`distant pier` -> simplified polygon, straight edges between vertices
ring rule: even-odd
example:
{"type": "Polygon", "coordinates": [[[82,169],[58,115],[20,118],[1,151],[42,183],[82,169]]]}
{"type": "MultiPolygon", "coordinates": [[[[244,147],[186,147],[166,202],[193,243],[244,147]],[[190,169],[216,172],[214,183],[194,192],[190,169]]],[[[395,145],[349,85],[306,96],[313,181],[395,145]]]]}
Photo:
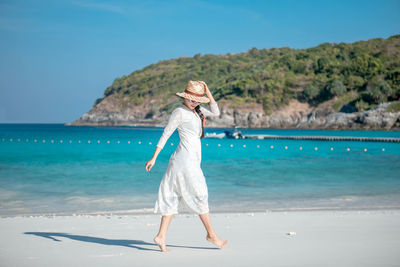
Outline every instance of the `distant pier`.
{"type": "Polygon", "coordinates": [[[394,138],[388,137],[390,138],[376,137],[362,137],[340,136],[290,136],[268,135],[251,135],[245,134],[247,135],[243,135],[245,139],[281,139],[302,140],[310,140],[331,141],[354,141],[375,142],[389,142],[400,143],[400,138],[394,138]]]}

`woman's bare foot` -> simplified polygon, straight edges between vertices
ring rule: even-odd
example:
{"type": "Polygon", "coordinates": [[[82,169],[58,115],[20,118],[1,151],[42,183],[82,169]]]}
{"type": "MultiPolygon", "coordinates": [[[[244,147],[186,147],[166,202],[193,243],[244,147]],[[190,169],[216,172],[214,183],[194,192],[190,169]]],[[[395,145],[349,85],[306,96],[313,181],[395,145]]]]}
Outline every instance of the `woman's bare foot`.
{"type": "Polygon", "coordinates": [[[157,237],[153,237],[155,238],[153,239],[155,243],[159,246],[162,252],[170,252],[171,250],[166,248],[165,239],[162,239],[156,236],[157,237]]]}
{"type": "Polygon", "coordinates": [[[221,248],[225,246],[228,242],[227,240],[223,240],[221,239],[217,236],[212,237],[208,235],[207,234],[206,240],[208,240],[208,241],[213,243],[214,244],[218,247],[221,248]]]}

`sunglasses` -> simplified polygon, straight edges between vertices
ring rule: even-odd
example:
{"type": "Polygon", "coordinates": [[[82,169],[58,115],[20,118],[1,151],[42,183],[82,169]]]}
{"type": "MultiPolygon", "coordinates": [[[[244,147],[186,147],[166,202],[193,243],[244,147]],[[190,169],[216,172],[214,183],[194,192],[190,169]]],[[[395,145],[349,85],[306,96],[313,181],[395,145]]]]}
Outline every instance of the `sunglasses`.
{"type": "Polygon", "coordinates": [[[201,103],[193,100],[187,99],[190,103],[195,104],[199,104],[201,103]]]}

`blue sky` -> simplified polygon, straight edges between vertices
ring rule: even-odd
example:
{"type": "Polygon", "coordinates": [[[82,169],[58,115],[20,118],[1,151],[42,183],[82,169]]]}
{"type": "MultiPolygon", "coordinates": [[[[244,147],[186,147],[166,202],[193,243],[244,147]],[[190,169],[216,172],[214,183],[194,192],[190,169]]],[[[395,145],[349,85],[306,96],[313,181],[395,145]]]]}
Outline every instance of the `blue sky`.
{"type": "Polygon", "coordinates": [[[31,0],[0,0],[0,123],[66,123],[76,119],[92,108],[93,103],[116,78],[162,60],[185,56],[192,56],[196,54],[220,54],[244,52],[253,47],[260,49],[287,46],[298,49],[312,47],[324,42],[352,42],[374,38],[385,38],[400,33],[400,1],[320,1],[188,1],[135,1],[53,0],[49,1],[31,0]]]}

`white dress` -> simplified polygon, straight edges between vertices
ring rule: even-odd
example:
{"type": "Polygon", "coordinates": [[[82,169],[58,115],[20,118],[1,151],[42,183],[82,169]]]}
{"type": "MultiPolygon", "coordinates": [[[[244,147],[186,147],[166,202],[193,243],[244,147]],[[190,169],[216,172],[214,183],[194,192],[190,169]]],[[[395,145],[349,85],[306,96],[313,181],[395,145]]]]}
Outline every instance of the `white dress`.
{"type": "MultiPolygon", "coordinates": [[[[201,143],[200,139],[202,131],[202,122],[195,110],[191,110],[182,103],[182,105],[173,110],[161,137],[156,145],[162,149],[173,132],[178,129],[180,141],[176,149],[170,157],[168,166],[159,186],[158,195],[154,208],[154,213],[160,212],[163,215],[177,214],[184,210],[198,214],[209,213],[208,200],[208,190],[204,176],[200,166],[201,162],[201,143]]],[[[200,105],[200,109],[204,116],[219,116],[220,112],[217,103],[210,104],[210,110],[200,105]]]]}

